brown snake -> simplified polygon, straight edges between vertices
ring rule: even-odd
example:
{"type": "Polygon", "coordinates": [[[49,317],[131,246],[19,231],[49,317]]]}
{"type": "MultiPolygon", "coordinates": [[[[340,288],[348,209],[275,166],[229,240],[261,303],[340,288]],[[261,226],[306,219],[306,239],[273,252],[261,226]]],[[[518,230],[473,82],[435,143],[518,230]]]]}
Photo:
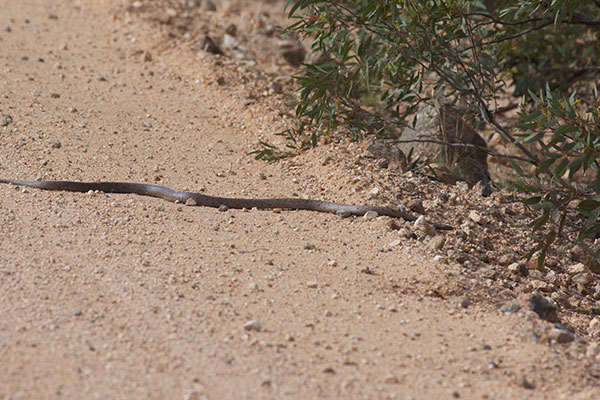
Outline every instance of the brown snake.
{"type": "MultiPolygon", "coordinates": [[[[259,209],[288,209],[309,210],[321,212],[334,213],[341,215],[363,215],[369,211],[374,211],[378,214],[415,222],[416,217],[405,212],[388,207],[361,205],[350,205],[318,200],[294,198],[271,198],[261,199],[239,198],[230,198],[205,195],[199,193],[178,191],[162,186],[150,184],[122,182],[86,182],[64,181],[29,181],[0,179],[0,183],[17,185],[46,190],[53,190],[79,192],[98,191],[110,193],[135,194],[160,198],[170,201],[190,204],[189,199],[193,200],[192,204],[217,208],[223,206],[234,209],[250,209],[255,207],[259,209]]],[[[447,225],[431,223],[436,229],[448,230],[453,228],[447,225]]]]}

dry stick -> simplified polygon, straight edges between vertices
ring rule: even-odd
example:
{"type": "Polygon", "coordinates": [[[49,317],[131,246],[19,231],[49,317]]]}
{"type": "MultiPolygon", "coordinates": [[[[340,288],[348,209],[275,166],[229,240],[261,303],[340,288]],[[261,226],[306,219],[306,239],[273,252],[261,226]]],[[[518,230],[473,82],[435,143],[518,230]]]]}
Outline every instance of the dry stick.
{"type": "Polygon", "coordinates": [[[530,159],[518,156],[503,154],[489,148],[468,143],[454,143],[441,140],[432,137],[428,135],[423,135],[421,139],[394,139],[393,142],[398,143],[411,143],[415,142],[420,143],[432,143],[439,144],[451,147],[459,147],[472,148],[484,151],[489,154],[496,157],[503,158],[513,159],[530,163],[534,163],[530,159]]]}

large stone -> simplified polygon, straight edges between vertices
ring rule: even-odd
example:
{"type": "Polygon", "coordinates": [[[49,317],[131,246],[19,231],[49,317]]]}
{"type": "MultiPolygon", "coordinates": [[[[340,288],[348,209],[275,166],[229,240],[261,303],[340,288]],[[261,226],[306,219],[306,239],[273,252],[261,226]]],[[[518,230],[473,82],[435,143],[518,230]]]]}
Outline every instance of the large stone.
{"type": "MultiPolygon", "coordinates": [[[[477,132],[469,118],[464,116],[455,108],[449,105],[442,105],[439,110],[429,105],[423,105],[416,113],[417,122],[414,129],[410,128],[405,128],[399,140],[426,140],[430,139],[439,140],[444,142],[473,145],[482,148],[487,148],[486,142],[477,132]]],[[[411,143],[400,143],[402,149],[406,155],[414,147],[413,154],[433,162],[437,162],[447,167],[460,178],[468,182],[471,187],[480,181],[487,183],[490,179],[487,161],[487,151],[478,148],[468,147],[453,147],[436,143],[424,142],[413,142],[411,143]]]]}

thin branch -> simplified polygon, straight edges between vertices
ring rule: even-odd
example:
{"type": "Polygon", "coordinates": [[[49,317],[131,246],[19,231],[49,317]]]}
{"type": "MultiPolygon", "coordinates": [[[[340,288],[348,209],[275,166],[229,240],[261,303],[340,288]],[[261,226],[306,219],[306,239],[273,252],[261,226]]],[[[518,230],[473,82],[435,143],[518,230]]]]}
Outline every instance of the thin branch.
{"type": "Polygon", "coordinates": [[[454,143],[445,141],[438,139],[433,138],[428,135],[423,135],[420,137],[425,137],[428,139],[395,139],[391,142],[398,143],[433,143],[443,145],[450,147],[463,148],[471,148],[483,151],[495,157],[513,159],[533,164],[532,160],[524,157],[509,155],[498,152],[489,148],[468,143],[454,143]]]}

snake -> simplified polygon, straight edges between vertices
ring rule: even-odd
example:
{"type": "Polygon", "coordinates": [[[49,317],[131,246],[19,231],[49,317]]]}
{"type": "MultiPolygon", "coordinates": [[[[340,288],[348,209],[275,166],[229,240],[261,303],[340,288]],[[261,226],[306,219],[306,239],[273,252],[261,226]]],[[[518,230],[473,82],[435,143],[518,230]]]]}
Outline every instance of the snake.
{"type": "MultiPolygon", "coordinates": [[[[193,192],[179,191],[163,186],[151,184],[124,182],[90,182],[68,181],[51,181],[47,180],[35,181],[4,179],[0,179],[0,183],[29,187],[44,190],[79,192],[99,191],[107,193],[130,194],[160,198],[168,201],[181,203],[185,204],[218,208],[223,210],[232,209],[270,209],[307,210],[328,213],[333,213],[344,217],[352,215],[361,216],[373,210],[377,215],[401,218],[407,221],[416,221],[417,217],[401,210],[382,206],[360,205],[352,205],[312,199],[290,198],[236,198],[212,196],[193,192]]],[[[453,228],[443,224],[429,222],[438,230],[448,230],[453,228]]]]}

